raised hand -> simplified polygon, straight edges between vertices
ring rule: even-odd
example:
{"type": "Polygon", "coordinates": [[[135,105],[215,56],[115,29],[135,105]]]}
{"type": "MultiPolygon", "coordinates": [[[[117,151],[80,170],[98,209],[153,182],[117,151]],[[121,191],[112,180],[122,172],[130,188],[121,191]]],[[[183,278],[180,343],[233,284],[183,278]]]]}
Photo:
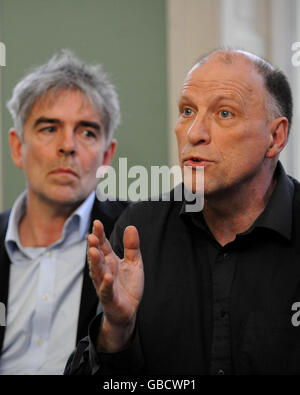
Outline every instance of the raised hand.
{"type": "Polygon", "coordinates": [[[102,325],[101,335],[98,342],[99,347],[108,351],[116,351],[124,347],[128,341],[134,329],[136,315],[139,304],[142,297],[144,285],[144,275],[142,258],[139,248],[139,238],[137,230],[134,226],[128,226],[125,230],[123,239],[124,249],[124,258],[120,259],[114,252],[108,240],[106,239],[102,223],[98,220],[94,221],[93,231],[88,238],[88,258],[90,269],[90,274],[98,296],[103,308],[104,314],[104,319],[102,325]]]}

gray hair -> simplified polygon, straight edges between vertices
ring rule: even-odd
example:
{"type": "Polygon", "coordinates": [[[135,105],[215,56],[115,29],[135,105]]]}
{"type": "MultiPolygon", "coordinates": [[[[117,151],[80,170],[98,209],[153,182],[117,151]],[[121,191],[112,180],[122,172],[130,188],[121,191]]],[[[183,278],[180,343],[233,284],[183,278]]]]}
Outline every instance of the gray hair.
{"type": "Polygon", "coordinates": [[[72,51],[65,49],[56,54],[46,63],[35,68],[18,83],[15,87],[11,99],[7,102],[7,107],[13,119],[14,125],[20,138],[22,139],[24,125],[36,100],[43,97],[51,90],[55,95],[63,90],[78,90],[84,94],[98,111],[102,118],[108,145],[113,137],[116,128],[120,122],[120,112],[118,96],[114,86],[110,83],[106,73],[104,73],[100,64],[94,65],[90,65],[84,62],[75,56],[72,51]]]}

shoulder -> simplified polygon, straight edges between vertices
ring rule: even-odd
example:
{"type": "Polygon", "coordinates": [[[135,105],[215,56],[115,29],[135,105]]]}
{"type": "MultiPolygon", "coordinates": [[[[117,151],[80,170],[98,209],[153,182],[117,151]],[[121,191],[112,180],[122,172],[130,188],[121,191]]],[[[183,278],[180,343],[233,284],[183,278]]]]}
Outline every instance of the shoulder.
{"type": "Polygon", "coordinates": [[[297,220],[295,221],[300,227],[300,223],[298,223],[298,217],[299,219],[300,213],[300,182],[294,178],[290,176],[288,176],[289,182],[293,184],[294,189],[293,200],[293,216],[294,220],[296,218],[297,220]]]}
{"type": "Polygon", "coordinates": [[[91,219],[90,232],[92,229],[92,224],[95,219],[99,219],[103,223],[105,230],[107,236],[109,236],[113,228],[114,224],[124,210],[128,205],[128,201],[124,201],[116,200],[118,201],[111,200],[99,201],[96,196],[93,206],[90,218],[91,219]]]}
{"type": "Polygon", "coordinates": [[[130,204],[126,210],[124,211],[116,222],[110,241],[116,254],[123,257],[123,237],[124,231],[127,226],[132,225],[136,227],[139,233],[140,243],[141,249],[144,254],[153,252],[165,237],[166,234],[171,234],[174,232],[181,231],[181,225],[180,214],[182,206],[182,199],[178,200],[174,199],[174,189],[169,194],[165,194],[151,199],[130,204]]]}
{"type": "Polygon", "coordinates": [[[300,189],[300,182],[296,179],[291,176],[288,176],[289,180],[294,184],[295,190],[296,192],[296,189],[299,193],[300,189]]]}
{"type": "Polygon", "coordinates": [[[167,220],[168,217],[176,212],[178,215],[182,206],[182,199],[177,192],[178,190],[182,188],[181,184],[180,184],[169,192],[153,197],[149,198],[149,200],[132,203],[127,207],[119,218],[118,223],[138,225],[140,224],[145,225],[155,224],[155,226],[159,226],[159,224],[167,220]]]}
{"type": "Polygon", "coordinates": [[[300,182],[296,179],[291,176],[288,176],[289,181],[293,184],[294,188],[294,198],[296,201],[300,201],[300,182]]]}
{"type": "Polygon", "coordinates": [[[120,200],[111,200],[99,201],[96,197],[95,199],[92,211],[92,216],[94,212],[95,213],[98,214],[96,213],[104,214],[112,219],[114,219],[118,218],[125,208],[127,208],[129,204],[129,202],[120,200]]]}

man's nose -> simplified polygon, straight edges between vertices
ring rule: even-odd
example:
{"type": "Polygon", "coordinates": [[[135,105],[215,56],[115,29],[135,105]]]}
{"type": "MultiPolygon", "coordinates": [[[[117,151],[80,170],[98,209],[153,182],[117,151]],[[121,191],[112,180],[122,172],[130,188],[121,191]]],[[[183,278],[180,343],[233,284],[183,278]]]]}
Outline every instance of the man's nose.
{"type": "Polygon", "coordinates": [[[74,155],[76,151],[76,146],[75,135],[73,130],[63,130],[61,134],[59,142],[59,153],[63,154],[67,156],[70,155],[74,155]]]}
{"type": "Polygon", "coordinates": [[[196,118],[194,120],[187,133],[187,136],[189,141],[192,145],[201,144],[207,144],[209,143],[211,138],[209,130],[208,121],[206,116],[198,114],[196,118]]]}

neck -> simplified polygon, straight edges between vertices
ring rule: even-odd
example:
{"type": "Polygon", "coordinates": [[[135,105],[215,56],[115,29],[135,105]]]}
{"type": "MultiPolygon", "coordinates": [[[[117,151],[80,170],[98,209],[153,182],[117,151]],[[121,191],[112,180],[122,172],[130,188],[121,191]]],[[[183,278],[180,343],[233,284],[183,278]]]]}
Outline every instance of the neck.
{"type": "Polygon", "coordinates": [[[224,192],[205,198],[205,202],[203,210],[203,214],[207,224],[218,242],[223,246],[235,239],[237,234],[244,232],[249,228],[263,211],[267,204],[276,184],[276,180],[273,172],[271,173],[262,175],[261,180],[256,179],[238,186],[229,191],[224,192]]]}
{"type": "Polygon", "coordinates": [[[38,198],[28,192],[27,197],[26,212],[19,225],[19,235],[21,243],[25,247],[46,247],[52,244],[61,237],[64,224],[67,219],[81,203],[65,205],[55,203],[38,198]]]}

